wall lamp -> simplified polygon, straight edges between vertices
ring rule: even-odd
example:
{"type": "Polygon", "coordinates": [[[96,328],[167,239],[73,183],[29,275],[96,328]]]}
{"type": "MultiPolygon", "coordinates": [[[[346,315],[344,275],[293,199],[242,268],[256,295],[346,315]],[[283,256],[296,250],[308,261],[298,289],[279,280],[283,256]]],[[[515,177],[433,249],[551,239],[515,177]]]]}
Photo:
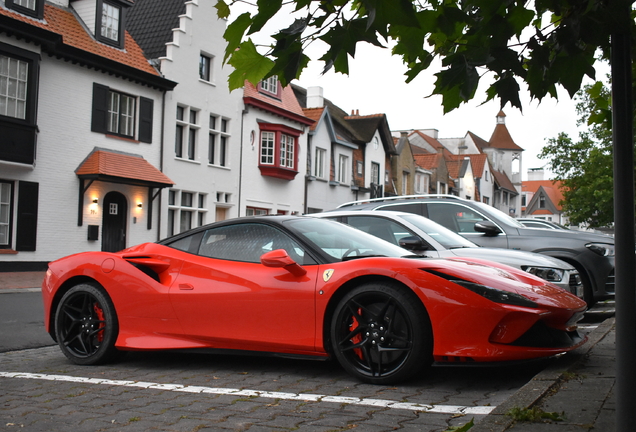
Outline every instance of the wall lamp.
{"type": "Polygon", "coordinates": [[[142,204],[140,201],[138,204],[137,202],[137,207],[140,208],[142,208],[142,204]]]}
{"type": "Polygon", "coordinates": [[[92,201],[95,205],[96,204],[98,203],[98,198],[93,198],[92,201]]]}

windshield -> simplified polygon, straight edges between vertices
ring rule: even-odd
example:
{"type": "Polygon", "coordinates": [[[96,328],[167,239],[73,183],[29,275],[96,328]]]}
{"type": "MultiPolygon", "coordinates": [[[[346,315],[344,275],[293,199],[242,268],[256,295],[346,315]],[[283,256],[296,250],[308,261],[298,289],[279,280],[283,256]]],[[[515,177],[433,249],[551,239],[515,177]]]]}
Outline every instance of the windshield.
{"type": "Polygon", "coordinates": [[[341,223],[325,219],[307,217],[290,220],[283,222],[305,240],[332,257],[339,261],[361,257],[377,256],[396,257],[411,256],[411,252],[352,227],[341,223]]]}
{"type": "Polygon", "coordinates": [[[431,220],[419,215],[413,214],[405,214],[400,216],[430,236],[444,247],[448,249],[467,247],[479,247],[478,245],[468,240],[456,233],[431,220]]]}

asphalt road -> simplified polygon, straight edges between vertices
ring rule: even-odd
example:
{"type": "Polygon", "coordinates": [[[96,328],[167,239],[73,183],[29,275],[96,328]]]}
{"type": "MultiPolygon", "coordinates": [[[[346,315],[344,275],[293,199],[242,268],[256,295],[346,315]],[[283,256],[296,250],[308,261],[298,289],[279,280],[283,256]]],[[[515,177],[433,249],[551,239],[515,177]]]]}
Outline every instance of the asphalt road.
{"type": "Polygon", "coordinates": [[[43,322],[43,306],[41,292],[22,292],[18,293],[0,293],[0,352],[41,347],[56,344],[45,330],[43,322]]]}

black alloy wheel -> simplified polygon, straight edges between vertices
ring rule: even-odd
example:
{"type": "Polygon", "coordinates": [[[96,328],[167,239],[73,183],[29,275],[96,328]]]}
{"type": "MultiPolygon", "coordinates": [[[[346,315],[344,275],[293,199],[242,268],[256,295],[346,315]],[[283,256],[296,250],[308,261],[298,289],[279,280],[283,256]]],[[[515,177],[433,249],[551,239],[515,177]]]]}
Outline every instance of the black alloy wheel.
{"type": "Polygon", "coordinates": [[[392,384],[405,380],[430,365],[432,357],[432,333],[428,314],[417,297],[413,293],[386,283],[370,283],[359,286],[347,294],[339,303],[335,310],[331,324],[330,335],[333,352],[340,363],[350,374],[365,382],[376,384],[392,384]]]}
{"type": "Polygon", "coordinates": [[[55,327],[57,339],[60,347],[65,356],[74,363],[82,365],[91,365],[104,363],[112,359],[118,352],[114,345],[118,334],[118,323],[113,303],[102,289],[90,284],[78,284],[65,293],[58,306],[55,317],[55,327]]]}

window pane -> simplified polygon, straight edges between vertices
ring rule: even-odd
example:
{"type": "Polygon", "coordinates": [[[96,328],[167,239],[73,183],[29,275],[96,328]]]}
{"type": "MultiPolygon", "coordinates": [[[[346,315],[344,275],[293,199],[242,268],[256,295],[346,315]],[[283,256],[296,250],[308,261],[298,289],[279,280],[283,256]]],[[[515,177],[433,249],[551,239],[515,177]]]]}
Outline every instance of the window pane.
{"type": "Polygon", "coordinates": [[[189,130],[188,149],[188,159],[193,160],[195,159],[195,155],[196,135],[196,130],[192,129],[189,130]]]}
{"type": "Polygon", "coordinates": [[[26,119],[26,107],[28,67],[28,63],[23,61],[0,55],[0,115],[23,119],[26,119]]]}
{"type": "Polygon", "coordinates": [[[181,205],[185,207],[192,207],[193,199],[193,194],[188,192],[183,192],[182,194],[181,201],[181,205]]]}
{"type": "Polygon", "coordinates": [[[211,61],[210,57],[209,57],[202,54],[200,55],[199,70],[199,75],[200,79],[207,81],[210,81],[210,67],[211,61]]]}
{"type": "Polygon", "coordinates": [[[192,228],[192,212],[188,211],[181,211],[180,226],[180,232],[183,232],[188,230],[192,228]]]}
{"type": "Polygon", "coordinates": [[[116,7],[107,3],[103,3],[102,14],[101,31],[101,35],[107,38],[115,41],[119,41],[119,18],[120,10],[116,7]]]}
{"type": "Polygon", "coordinates": [[[119,117],[120,99],[120,95],[115,92],[109,92],[108,125],[108,131],[113,133],[117,133],[119,129],[119,117]]]}
{"type": "Polygon", "coordinates": [[[227,141],[227,137],[221,137],[221,143],[219,151],[219,165],[222,166],[226,166],[226,153],[227,141]]]}
{"type": "Polygon", "coordinates": [[[213,129],[212,130],[216,129],[216,117],[211,115],[210,117],[209,124],[209,129],[213,129]]]}
{"type": "Polygon", "coordinates": [[[209,163],[214,165],[215,161],[216,141],[216,135],[214,134],[209,134],[209,163]]]}
{"type": "Polygon", "coordinates": [[[180,106],[177,106],[177,112],[176,114],[177,120],[183,121],[184,119],[184,108],[180,106]]]}
{"type": "Polygon", "coordinates": [[[180,157],[179,158],[183,156],[183,128],[180,124],[176,126],[175,141],[175,153],[176,157],[180,157]]]}
{"type": "Polygon", "coordinates": [[[261,139],[261,164],[274,164],[274,153],[275,143],[274,145],[275,134],[272,132],[262,132],[261,139]]]}

